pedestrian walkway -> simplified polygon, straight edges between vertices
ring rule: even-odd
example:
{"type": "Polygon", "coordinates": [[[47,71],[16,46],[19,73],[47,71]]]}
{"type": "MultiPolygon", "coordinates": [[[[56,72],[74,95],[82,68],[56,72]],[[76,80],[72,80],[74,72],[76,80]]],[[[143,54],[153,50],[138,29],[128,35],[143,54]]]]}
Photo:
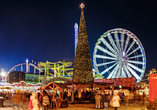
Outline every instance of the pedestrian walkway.
{"type": "MultiPolygon", "coordinates": [[[[71,104],[73,103],[69,101],[68,107],[64,108],[54,109],[51,110],[104,110],[103,108],[99,109],[97,109],[95,108],[95,104],[90,103],[84,104],[71,104]]],[[[144,106],[142,102],[138,101],[139,102],[129,103],[127,107],[126,104],[127,103],[122,103],[119,109],[117,110],[147,110],[145,106],[144,106]]],[[[15,106],[13,109],[13,104],[12,100],[5,100],[3,104],[4,104],[5,107],[0,107],[0,110],[22,110],[22,109],[15,108],[15,106]]],[[[28,102],[24,105],[21,106],[25,108],[23,110],[30,110],[26,107],[28,107],[28,102]]],[[[111,107],[109,107],[108,110],[113,110],[113,108],[111,107]]]]}
{"type": "MultiPolygon", "coordinates": [[[[101,109],[97,109],[95,108],[95,104],[68,104],[70,105],[66,108],[52,109],[53,110],[105,110],[103,108],[101,109]]],[[[122,106],[117,110],[148,110],[143,106],[133,106],[125,107],[127,106],[122,106]]],[[[12,107],[0,107],[0,110],[19,110],[16,108],[12,109],[14,108],[12,107]]],[[[113,108],[111,107],[109,107],[108,110],[113,110],[113,108]]],[[[28,109],[24,108],[26,109],[22,109],[25,110],[30,110],[28,109]]]]}

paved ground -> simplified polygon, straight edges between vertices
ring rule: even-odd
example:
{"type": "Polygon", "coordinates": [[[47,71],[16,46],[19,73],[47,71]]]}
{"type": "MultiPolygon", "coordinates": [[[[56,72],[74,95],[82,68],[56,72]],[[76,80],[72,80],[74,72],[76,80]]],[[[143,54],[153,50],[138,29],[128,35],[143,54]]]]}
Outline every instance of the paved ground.
{"type": "MultiPolygon", "coordinates": [[[[68,104],[68,107],[66,108],[60,108],[57,110],[98,110],[95,108],[95,104],[68,104]]],[[[129,106],[127,108],[126,104],[122,103],[124,104],[121,104],[121,107],[117,110],[147,110],[144,105],[140,102],[136,102],[132,104],[127,105],[129,106]]],[[[10,101],[6,101],[8,100],[4,101],[4,103],[5,107],[0,107],[0,110],[19,110],[21,109],[13,108],[12,106],[12,102],[10,101]]],[[[24,105],[24,109],[22,110],[29,110],[27,109],[27,105],[28,104],[24,105]]],[[[111,107],[109,107],[108,110],[113,110],[113,108],[111,107]]],[[[98,109],[100,110],[104,110],[103,109],[102,107],[101,109],[98,109]]],[[[58,109],[54,109],[52,110],[56,110],[58,109]]]]}

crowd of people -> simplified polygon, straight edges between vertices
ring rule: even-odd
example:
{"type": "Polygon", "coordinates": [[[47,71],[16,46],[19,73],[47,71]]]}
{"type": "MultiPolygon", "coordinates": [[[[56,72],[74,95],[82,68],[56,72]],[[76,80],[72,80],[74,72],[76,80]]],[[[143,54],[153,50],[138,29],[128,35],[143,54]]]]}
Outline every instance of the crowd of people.
{"type": "Polygon", "coordinates": [[[116,110],[118,110],[118,107],[120,107],[120,97],[117,92],[114,91],[113,94],[109,94],[109,92],[108,91],[104,91],[100,93],[99,92],[95,92],[95,100],[96,108],[99,109],[101,108],[101,104],[104,108],[104,110],[107,110],[109,105],[111,106],[116,110]]]}
{"type": "Polygon", "coordinates": [[[125,102],[125,103],[127,107],[130,102],[132,104],[137,101],[141,101],[143,102],[143,106],[146,100],[147,102],[147,97],[145,93],[143,91],[143,94],[141,95],[138,94],[137,96],[136,92],[134,92],[130,91],[130,93],[126,95],[125,96],[124,92],[120,91],[122,92],[118,91],[120,92],[116,91],[114,91],[111,93],[107,92],[109,91],[105,91],[97,92],[96,90],[95,95],[95,104],[97,109],[98,107],[98,110],[101,106],[101,104],[104,108],[104,110],[107,110],[108,106],[110,106],[114,108],[114,110],[118,110],[118,109],[120,106],[120,104],[125,102]]]}
{"type": "MultiPolygon", "coordinates": [[[[60,98],[57,92],[54,94],[52,92],[45,91],[45,90],[34,93],[34,92],[27,91],[11,93],[12,92],[0,92],[0,96],[5,98],[6,99],[11,99],[13,102],[13,106],[15,107],[22,108],[26,107],[23,105],[28,105],[27,107],[32,110],[40,110],[38,109],[42,108],[42,110],[48,110],[49,108],[51,109],[55,106],[52,101],[53,95],[54,95],[55,95],[55,99],[57,99],[61,98],[66,101],[64,104],[68,105],[67,102],[68,101],[72,101],[72,91],[69,89],[62,92],[60,98]]],[[[120,107],[120,103],[121,103],[125,102],[127,107],[129,102],[133,103],[136,100],[138,100],[135,93],[131,92],[130,93],[129,95],[125,95],[124,92],[118,92],[114,91],[109,93],[109,91],[97,90],[88,90],[82,89],[84,90],[79,89],[74,91],[74,102],[79,103],[89,101],[93,103],[94,102],[96,106],[94,106],[98,109],[104,107],[104,110],[108,110],[108,106],[112,106],[115,110],[118,110],[118,107],[120,107]]],[[[146,98],[146,96],[144,92],[143,94],[140,98],[141,101],[143,101],[143,105],[146,98]]]]}
{"type": "Polygon", "coordinates": [[[49,94],[48,96],[48,93],[44,90],[41,92],[35,93],[31,91],[27,91],[13,92],[15,93],[9,92],[0,92],[0,97],[4,97],[2,98],[12,100],[13,104],[13,107],[16,108],[23,109],[28,108],[32,110],[40,110],[40,106],[42,109],[43,110],[48,110],[48,108],[50,104],[51,100],[50,102],[51,98],[50,100],[51,96],[50,98],[51,95],[49,94]],[[27,105],[29,106],[26,106],[27,105]]]}

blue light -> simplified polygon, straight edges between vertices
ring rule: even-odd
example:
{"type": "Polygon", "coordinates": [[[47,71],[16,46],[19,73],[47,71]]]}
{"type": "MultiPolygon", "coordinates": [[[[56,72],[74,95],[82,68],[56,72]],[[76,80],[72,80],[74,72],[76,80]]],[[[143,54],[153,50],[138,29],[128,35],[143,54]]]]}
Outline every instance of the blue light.
{"type": "Polygon", "coordinates": [[[76,22],[74,26],[75,34],[75,53],[76,55],[76,50],[78,39],[78,24],[76,22]]]}

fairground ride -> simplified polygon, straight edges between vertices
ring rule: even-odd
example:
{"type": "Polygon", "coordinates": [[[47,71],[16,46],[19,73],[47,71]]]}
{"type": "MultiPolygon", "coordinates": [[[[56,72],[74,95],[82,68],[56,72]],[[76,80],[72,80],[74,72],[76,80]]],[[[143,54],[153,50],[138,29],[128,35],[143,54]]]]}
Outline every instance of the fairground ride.
{"type": "Polygon", "coordinates": [[[144,49],[141,42],[140,41],[133,33],[125,29],[120,28],[116,28],[108,31],[101,35],[96,44],[94,49],[93,58],[93,62],[95,70],[99,75],[103,76],[107,79],[116,78],[135,77],[137,80],[138,83],[142,78],[145,72],[146,66],[146,57],[144,49]]]}
{"type": "Polygon", "coordinates": [[[73,68],[67,68],[71,66],[72,66],[72,62],[66,62],[63,60],[64,61],[52,62],[47,61],[45,62],[39,62],[37,66],[35,64],[27,62],[29,61],[27,60],[26,59],[26,63],[24,63],[18,64],[13,67],[9,70],[5,76],[4,80],[5,79],[6,82],[7,77],[11,71],[13,71],[18,70],[15,68],[20,68],[20,71],[27,73],[30,73],[31,69],[32,66],[34,69],[34,74],[39,75],[38,81],[40,84],[40,81],[43,77],[43,75],[41,75],[41,72],[44,72],[44,74],[48,79],[51,78],[59,77],[63,78],[72,79],[73,72],[73,68]]]}
{"type": "MultiPolygon", "coordinates": [[[[39,70],[43,71],[45,72],[45,76],[48,78],[59,77],[70,79],[72,78],[73,73],[72,69],[73,71],[73,68],[66,68],[72,66],[72,62],[66,62],[63,60],[64,61],[52,62],[47,61],[45,62],[39,62],[38,64],[39,70]],[[52,71],[53,73],[53,74],[49,72],[52,71]]],[[[40,71],[39,74],[39,83],[41,78],[42,79],[44,77],[40,77],[40,71]]]]}

